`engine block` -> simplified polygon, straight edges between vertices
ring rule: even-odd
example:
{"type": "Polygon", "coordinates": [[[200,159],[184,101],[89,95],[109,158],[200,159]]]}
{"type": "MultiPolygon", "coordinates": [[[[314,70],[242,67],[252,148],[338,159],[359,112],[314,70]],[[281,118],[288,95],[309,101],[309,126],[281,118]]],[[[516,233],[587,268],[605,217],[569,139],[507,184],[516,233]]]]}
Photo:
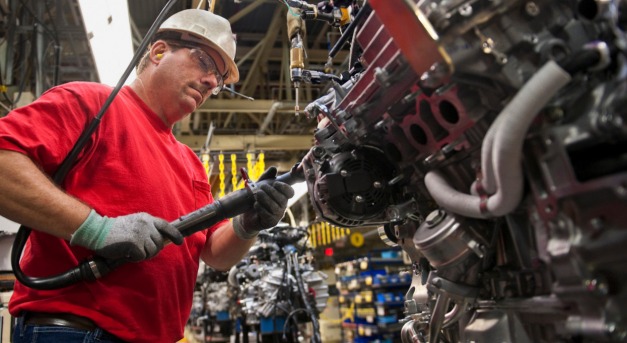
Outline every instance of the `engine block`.
{"type": "Polygon", "coordinates": [[[489,342],[624,341],[627,337],[626,245],[627,241],[627,153],[625,35],[627,12],[625,1],[586,0],[576,1],[461,0],[453,1],[371,0],[359,10],[370,11],[357,25],[352,42],[350,68],[340,82],[334,81],[329,93],[306,106],[306,113],[320,122],[314,135],[316,143],[302,162],[313,204],[319,216],[339,226],[379,226],[382,238],[406,251],[414,264],[414,281],[406,296],[403,342],[489,342]]]}

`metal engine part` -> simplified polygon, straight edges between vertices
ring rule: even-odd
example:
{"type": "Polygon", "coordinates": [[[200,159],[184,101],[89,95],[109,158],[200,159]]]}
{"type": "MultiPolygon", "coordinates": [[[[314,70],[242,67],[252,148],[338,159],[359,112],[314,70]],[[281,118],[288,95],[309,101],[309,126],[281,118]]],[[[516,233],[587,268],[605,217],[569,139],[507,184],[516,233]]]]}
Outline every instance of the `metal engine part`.
{"type": "MultiPolygon", "coordinates": [[[[230,285],[237,295],[239,306],[237,317],[242,316],[245,324],[251,326],[259,324],[263,318],[282,318],[286,320],[293,319],[300,323],[313,321],[317,323],[317,317],[326,307],[329,295],[328,290],[327,275],[315,268],[313,257],[306,246],[306,230],[302,228],[277,227],[260,233],[258,240],[243,260],[231,269],[228,279],[230,285]]],[[[320,329],[314,325],[314,330],[320,329]]]]}
{"type": "Polygon", "coordinates": [[[340,82],[332,81],[328,94],[307,105],[306,114],[319,120],[314,146],[302,162],[312,201],[319,216],[339,226],[384,226],[380,232],[390,244],[402,246],[414,263],[414,281],[406,297],[403,342],[618,342],[627,340],[627,249],[627,122],[626,41],[627,5],[626,1],[596,0],[562,1],[538,0],[455,1],[369,0],[360,8],[373,10],[354,26],[349,65],[340,82]]]}

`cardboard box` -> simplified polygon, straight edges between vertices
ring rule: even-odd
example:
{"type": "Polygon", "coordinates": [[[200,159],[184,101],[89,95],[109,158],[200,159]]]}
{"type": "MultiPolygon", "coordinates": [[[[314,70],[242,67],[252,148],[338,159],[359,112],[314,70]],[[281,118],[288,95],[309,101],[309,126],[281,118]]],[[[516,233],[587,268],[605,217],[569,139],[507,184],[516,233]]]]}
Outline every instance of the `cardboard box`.
{"type": "Polygon", "coordinates": [[[11,338],[13,325],[13,321],[11,316],[8,311],[8,308],[4,307],[0,307],[0,343],[11,343],[11,338]]]}

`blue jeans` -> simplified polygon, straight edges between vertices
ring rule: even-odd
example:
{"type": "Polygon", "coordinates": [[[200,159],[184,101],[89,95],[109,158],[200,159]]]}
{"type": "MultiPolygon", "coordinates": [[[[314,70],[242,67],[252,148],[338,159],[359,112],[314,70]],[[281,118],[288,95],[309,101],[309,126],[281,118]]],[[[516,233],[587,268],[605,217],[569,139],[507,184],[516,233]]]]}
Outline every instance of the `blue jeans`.
{"type": "Polygon", "coordinates": [[[121,340],[116,338],[99,328],[90,331],[67,327],[55,326],[24,325],[24,317],[19,317],[13,333],[13,343],[100,343],[125,343],[121,340]]]}

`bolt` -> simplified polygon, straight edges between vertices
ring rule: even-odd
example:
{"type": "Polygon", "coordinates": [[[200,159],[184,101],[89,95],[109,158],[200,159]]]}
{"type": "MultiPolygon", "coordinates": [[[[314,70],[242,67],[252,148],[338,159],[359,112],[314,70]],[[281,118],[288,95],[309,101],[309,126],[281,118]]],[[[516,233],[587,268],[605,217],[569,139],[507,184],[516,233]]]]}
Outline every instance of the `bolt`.
{"type": "Polygon", "coordinates": [[[348,174],[349,173],[345,170],[341,170],[340,173],[340,174],[342,177],[346,177],[348,174]]]}
{"type": "Polygon", "coordinates": [[[553,206],[551,205],[547,205],[545,208],[545,213],[549,214],[553,212],[553,206]]]}
{"type": "Polygon", "coordinates": [[[616,324],[612,322],[609,322],[605,324],[605,327],[607,331],[609,334],[613,334],[616,330],[616,324]]]}
{"type": "Polygon", "coordinates": [[[446,212],[443,211],[439,209],[437,209],[428,214],[425,221],[428,227],[432,228],[434,227],[442,221],[446,216],[446,212]]]}
{"type": "Polygon", "coordinates": [[[420,82],[423,87],[430,88],[435,88],[442,84],[444,78],[448,75],[449,71],[448,66],[442,63],[436,63],[431,66],[429,70],[423,73],[420,77],[420,82]]]}
{"type": "Polygon", "coordinates": [[[466,4],[462,6],[461,6],[459,10],[458,10],[461,16],[466,17],[468,17],[472,15],[473,11],[472,5],[466,4]]]}
{"type": "Polygon", "coordinates": [[[386,70],[379,67],[375,67],[374,74],[375,78],[379,84],[384,85],[384,86],[388,84],[388,81],[390,77],[388,72],[386,70]]]}
{"type": "Polygon", "coordinates": [[[354,200],[355,202],[360,203],[364,202],[364,200],[363,196],[359,195],[355,195],[354,200]]]}
{"type": "Polygon", "coordinates": [[[525,40],[533,44],[536,44],[538,42],[538,38],[537,36],[533,34],[528,34],[530,35],[524,35],[524,40],[525,40]]]}
{"type": "Polygon", "coordinates": [[[323,156],[325,152],[325,149],[321,147],[317,146],[315,147],[314,147],[312,151],[313,155],[317,158],[319,158],[323,156]]]}
{"type": "Polygon", "coordinates": [[[526,13],[533,17],[537,16],[540,12],[540,10],[536,3],[530,1],[525,4],[525,9],[526,13]]]}
{"type": "Polygon", "coordinates": [[[382,183],[380,181],[376,181],[373,183],[373,187],[376,189],[378,189],[382,188],[382,183]]]}
{"type": "Polygon", "coordinates": [[[549,146],[553,144],[553,139],[551,137],[547,137],[544,142],[546,146],[549,146]]]}
{"type": "Polygon", "coordinates": [[[495,43],[494,45],[494,41],[492,38],[488,38],[483,42],[482,47],[482,49],[485,54],[492,54],[495,43]]]}
{"type": "Polygon", "coordinates": [[[380,120],[382,121],[377,122],[374,127],[377,130],[383,129],[385,130],[386,123],[385,120],[380,120]]]}
{"type": "Polygon", "coordinates": [[[397,208],[393,207],[389,207],[386,211],[388,218],[393,219],[394,219],[398,218],[400,214],[397,208]]]}

